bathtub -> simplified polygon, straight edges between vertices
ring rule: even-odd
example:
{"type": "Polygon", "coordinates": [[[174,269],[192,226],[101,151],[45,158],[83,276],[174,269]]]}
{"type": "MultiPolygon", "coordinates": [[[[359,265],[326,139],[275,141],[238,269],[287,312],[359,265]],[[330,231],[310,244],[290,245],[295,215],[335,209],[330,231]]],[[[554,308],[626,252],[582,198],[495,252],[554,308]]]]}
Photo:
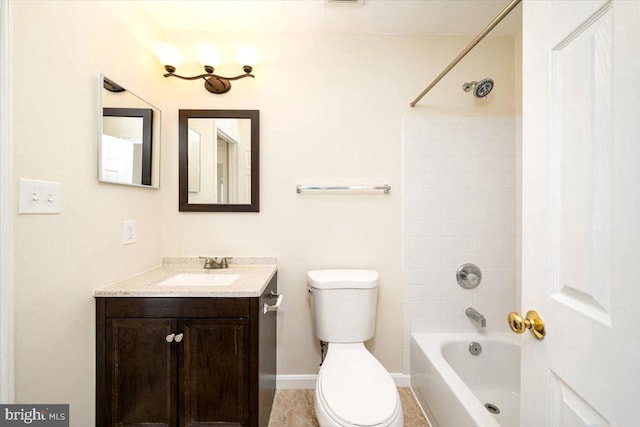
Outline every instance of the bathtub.
{"type": "Polygon", "coordinates": [[[433,427],[519,427],[520,356],[519,337],[511,334],[437,334],[417,333],[411,335],[410,348],[411,385],[417,399],[433,427]],[[473,342],[478,342],[482,348],[481,354],[475,356],[470,353],[468,345],[473,342]],[[493,415],[490,410],[495,411],[496,407],[501,412],[493,415]],[[493,405],[487,408],[484,404],[493,405]]]}

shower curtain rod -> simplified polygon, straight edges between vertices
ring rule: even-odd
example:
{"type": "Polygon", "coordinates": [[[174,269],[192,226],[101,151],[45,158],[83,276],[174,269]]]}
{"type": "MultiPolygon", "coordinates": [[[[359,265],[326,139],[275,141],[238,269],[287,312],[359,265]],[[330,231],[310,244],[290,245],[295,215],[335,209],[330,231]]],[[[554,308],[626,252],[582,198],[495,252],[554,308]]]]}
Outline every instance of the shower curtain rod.
{"type": "Polygon", "coordinates": [[[410,107],[414,107],[444,76],[468,54],[484,37],[508,15],[522,0],[513,0],[505,7],[506,8],[495,17],[481,33],[479,33],[459,55],[436,77],[433,81],[414,101],[410,103],[410,107]]]}

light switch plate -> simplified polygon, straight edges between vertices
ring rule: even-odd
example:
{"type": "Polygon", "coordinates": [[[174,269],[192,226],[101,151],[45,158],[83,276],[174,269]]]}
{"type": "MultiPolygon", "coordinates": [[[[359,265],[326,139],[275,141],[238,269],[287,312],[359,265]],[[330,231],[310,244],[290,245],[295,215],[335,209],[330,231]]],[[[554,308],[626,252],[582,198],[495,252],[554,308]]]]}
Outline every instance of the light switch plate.
{"type": "Polygon", "coordinates": [[[19,181],[19,190],[18,213],[23,214],[59,214],[61,211],[61,184],[57,182],[53,182],[20,178],[19,181]]]}

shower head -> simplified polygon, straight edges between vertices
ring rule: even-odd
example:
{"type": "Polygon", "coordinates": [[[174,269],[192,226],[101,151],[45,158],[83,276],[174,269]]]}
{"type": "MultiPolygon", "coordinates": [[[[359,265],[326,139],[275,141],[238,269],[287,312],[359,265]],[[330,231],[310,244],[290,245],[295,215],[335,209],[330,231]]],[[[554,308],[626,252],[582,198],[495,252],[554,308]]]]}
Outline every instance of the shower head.
{"type": "Polygon", "coordinates": [[[473,94],[476,98],[483,98],[487,96],[492,90],[494,86],[494,79],[486,78],[478,82],[474,81],[467,83],[463,84],[463,90],[468,93],[474,87],[473,94]]]}

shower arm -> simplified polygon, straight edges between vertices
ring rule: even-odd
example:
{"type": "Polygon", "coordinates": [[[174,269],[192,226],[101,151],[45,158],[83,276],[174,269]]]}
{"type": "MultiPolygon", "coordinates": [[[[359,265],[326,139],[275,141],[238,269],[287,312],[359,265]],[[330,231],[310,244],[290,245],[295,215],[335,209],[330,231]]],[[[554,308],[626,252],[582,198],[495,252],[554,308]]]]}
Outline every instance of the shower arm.
{"type": "Polygon", "coordinates": [[[433,81],[414,101],[410,103],[410,107],[415,107],[418,102],[453,68],[498,24],[522,1],[520,0],[512,0],[487,26],[482,32],[478,34],[460,54],[436,77],[433,81]]]}

